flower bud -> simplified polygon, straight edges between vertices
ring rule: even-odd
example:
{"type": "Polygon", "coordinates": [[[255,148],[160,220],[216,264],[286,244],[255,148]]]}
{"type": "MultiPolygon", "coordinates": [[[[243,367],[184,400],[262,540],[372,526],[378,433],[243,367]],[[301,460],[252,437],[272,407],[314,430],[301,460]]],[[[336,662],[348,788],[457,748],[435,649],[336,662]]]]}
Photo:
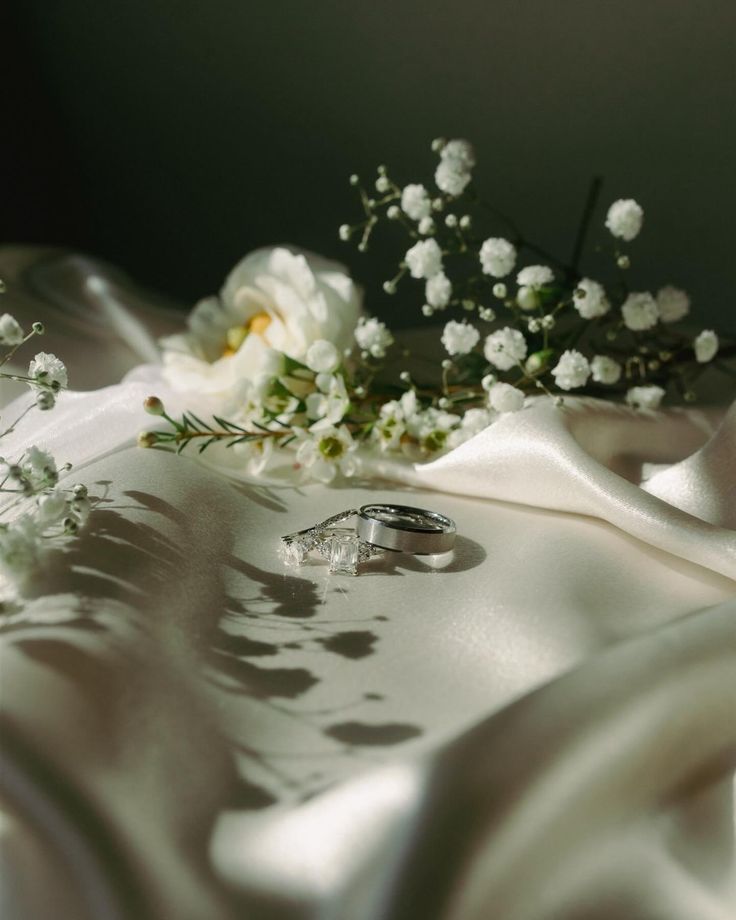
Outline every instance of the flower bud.
{"type": "Polygon", "coordinates": [[[145,411],[152,415],[161,416],[165,413],[165,407],[161,400],[155,396],[149,396],[144,400],[143,405],[145,411]]]}
{"type": "Polygon", "coordinates": [[[36,398],[36,406],[42,411],[46,411],[52,409],[55,405],[55,397],[53,393],[45,390],[40,392],[39,392],[36,398]]]}
{"type": "Polygon", "coordinates": [[[83,484],[79,483],[74,485],[72,489],[72,493],[75,499],[87,498],[88,494],[88,488],[83,484]]]}
{"type": "Polygon", "coordinates": [[[34,334],[39,335],[43,335],[45,331],[44,325],[40,322],[34,322],[31,327],[34,334]]]}
{"type": "Polygon", "coordinates": [[[628,269],[630,266],[630,259],[628,255],[622,255],[617,258],[617,266],[622,269],[628,269]]]}
{"type": "Polygon", "coordinates": [[[525,371],[530,374],[537,374],[542,372],[547,369],[554,356],[554,350],[550,349],[543,349],[529,356],[525,363],[525,371]]]}
{"type": "Polygon", "coordinates": [[[64,519],[63,523],[64,533],[68,535],[74,535],[78,533],[79,527],[77,521],[70,517],[64,519]]]}
{"type": "Polygon", "coordinates": [[[137,445],[142,448],[150,448],[154,446],[156,442],[156,437],[154,433],[145,431],[139,433],[137,440],[137,445]]]}

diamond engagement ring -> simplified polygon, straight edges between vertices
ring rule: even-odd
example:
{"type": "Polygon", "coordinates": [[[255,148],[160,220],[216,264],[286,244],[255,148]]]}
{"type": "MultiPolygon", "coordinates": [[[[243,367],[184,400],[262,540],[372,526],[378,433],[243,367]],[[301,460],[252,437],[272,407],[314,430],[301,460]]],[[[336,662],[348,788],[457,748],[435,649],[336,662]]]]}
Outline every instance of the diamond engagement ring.
{"type": "Polygon", "coordinates": [[[359,513],[356,509],[348,509],[325,520],[318,524],[300,531],[281,537],[279,548],[279,556],[286,566],[293,567],[298,567],[304,564],[310,551],[326,539],[325,531],[345,521],[359,513]]]}
{"type": "Polygon", "coordinates": [[[311,550],[315,550],[328,561],[330,573],[358,575],[358,565],[387,550],[418,555],[430,555],[448,552],[455,542],[456,526],[451,519],[437,512],[402,505],[382,504],[369,504],[358,509],[347,509],[309,528],[281,537],[279,555],[286,566],[295,567],[304,565],[311,550]],[[357,527],[342,526],[352,517],[357,517],[357,527]]]}

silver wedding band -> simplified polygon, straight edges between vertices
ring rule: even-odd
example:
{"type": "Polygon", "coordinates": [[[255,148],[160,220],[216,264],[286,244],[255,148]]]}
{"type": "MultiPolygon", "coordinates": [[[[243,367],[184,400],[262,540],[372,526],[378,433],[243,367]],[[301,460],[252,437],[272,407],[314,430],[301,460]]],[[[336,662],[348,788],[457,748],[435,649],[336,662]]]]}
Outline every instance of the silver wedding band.
{"type": "Polygon", "coordinates": [[[448,552],[454,545],[456,534],[456,525],[451,519],[437,512],[410,506],[377,503],[362,506],[358,513],[356,530],[359,538],[364,542],[389,550],[417,555],[433,555],[448,552]]]}

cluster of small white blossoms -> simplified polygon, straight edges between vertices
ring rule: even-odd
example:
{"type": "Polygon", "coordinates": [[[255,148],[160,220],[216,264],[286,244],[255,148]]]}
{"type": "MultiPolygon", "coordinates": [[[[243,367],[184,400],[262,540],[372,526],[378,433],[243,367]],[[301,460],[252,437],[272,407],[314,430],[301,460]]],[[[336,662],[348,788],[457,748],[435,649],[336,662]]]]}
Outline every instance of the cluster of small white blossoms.
{"type": "Polygon", "coordinates": [[[175,422],[154,397],[146,402],[148,411],[166,418],[170,429],[142,433],[141,445],[184,449],[190,442],[203,451],[215,442],[231,448],[254,475],[285,459],[302,479],[324,482],[357,473],[361,447],[400,453],[418,461],[463,443],[500,419],[527,408],[533,396],[551,397],[560,406],[568,394],[621,399],[639,411],[657,408],[665,395],[678,389],[685,400],[694,398],[693,384],[704,366],[734,349],[730,342],[722,346],[714,329],[693,334],[676,326],[691,310],[688,294],[669,284],[653,292],[629,289],[624,275],[632,263],[626,247],[642,232],[644,213],[632,198],[612,202],[603,221],[616,270],[613,282],[587,275],[577,267],[596,202],[594,184],[577,240],[574,264],[565,263],[522,235],[509,221],[478,200],[472,181],[476,158],[468,141],[439,139],[432,146],[439,159],[430,182],[396,183],[383,165],[367,187],[356,174],[349,179],[360,195],[364,219],[339,227],[339,236],[364,251],[377,225],[384,218],[404,229],[410,241],[401,247],[394,275],[382,283],[384,294],[395,297],[412,286],[424,317],[449,312],[438,335],[443,353],[430,373],[431,359],[423,362],[420,382],[400,366],[392,332],[379,319],[362,317],[358,288],[340,265],[283,247],[249,254],[232,270],[219,294],[195,306],[185,339],[163,352],[170,385],[222,400],[211,425],[189,412],[175,422]]]}
{"type": "MultiPolygon", "coordinates": [[[[9,520],[0,520],[0,572],[18,582],[22,582],[39,564],[51,538],[76,535],[87,519],[92,508],[85,485],[77,484],[68,490],[59,487],[59,471],[52,454],[35,446],[30,446],[16,462],[11,463],[0,458],[0,493],[14,498],[1,511],[11,516],[9,520]]],[[[67,464],[61,469],[66,472],[71,466],[67,464]]]]}
{"type": "MultiPolygon", "coordinates": [[[[467,194],[477,159],[468,141],[439,139],[431,145],[440,158],[433,179],[438,192],[417,181],[401,186],[391,179],[384,165],[374,186],[383,197],[375,198],[361,189],[366,220],[355,226],[344,225],[340,235],[347,240],[360,229],[362,250],[381,217],[402,223],[412,240],[399,263],[397,274],[382,286],[387,295],[397,295],[404,276],[423,284],[423,314],[429,317],[451,308],[467,314],[447,321],[440,335],[456,376],[467,382],[470,376],[479,397],[480,379],[491,370],[506,376],[497,382],[512,385],[524,393],[541,392],[559,396],[576,391],[625,399],[633,407],[650,408],[665,395],[671,380],[687,401],[696,398],[692,387],[701,366],[712,362],[722,348],[715,330],[707,329],[696,335],[675,328],[691,312],[688,293],[668,284],[655,292],[628,289],[622,274],[632,265],[625,247],[639,236],[644,224],[644,210],[634,199],[620,198],[609,206],[603,223],[612,240],[617,279],[607,284],[551,257],[524,264],[525,249],[544,257],[544,249],[523,239],[514,228],[514,236],[477,234],[476,195],[467,194]],[[490,329],[469,320],[469,312],[490,329]],[[478,360],[481,353],[487,362],[485,369],[478,360]]],[[[452,384],[452,392],[437,394],[447,402],[467,405],[473,387],[452,384]]],[[[579,238],[584,239],[588,228],[585,222],[579,238]]],[[[586,222],[594,206],[586,208],[586,222]]]]}
{"type": "MultiPolygon", "coordinates": [[[[88,517],[91,506],[86,487],[80,483],[67,490],[59,486],[60,471],[53,456],[36,445],[29,445],[17,459],[0,458],[0,571],[13,584],[20,585],[39,563],[53,538],[71,536],[77,533],[88,517]]],[[[25,373],[10,370],[10,363],[19,349],[31,339],[44,333],[43,325],[35,322],[27,333],[12,315],[5,313],[0,316],[0,345],[7,350],[0,357],[0,377],[26,383],[33,393],[34,401],[19,412],[18,417],[6,426],[2,436],[9,434],[33,407],[45,411],[53,409],[58,395],[67,385],[67,371],[62,361],[53,354],[42,352],[35,354],[25,373]]],[[[68,463],[60,469],[66,473],[71,467],[68,463]]]]}

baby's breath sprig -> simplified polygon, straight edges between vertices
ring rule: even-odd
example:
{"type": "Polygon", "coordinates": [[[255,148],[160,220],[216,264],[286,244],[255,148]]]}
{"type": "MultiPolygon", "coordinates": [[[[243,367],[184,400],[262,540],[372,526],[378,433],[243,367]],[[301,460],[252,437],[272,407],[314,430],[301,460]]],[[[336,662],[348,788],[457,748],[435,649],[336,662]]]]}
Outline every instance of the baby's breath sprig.
{"type": "MultiPolygon", "coordinates": [[[[40,563],[45,550],[54,541],[76,535],[89,515],[92,505],[84,485],[78,484],[69,489],[61,487],[60,478],[72,468],[68,462],[60,466],[49,452],[29,444],[18,457],[10,458],[0,457],[0,572],[7,577],[2,592],[6,597],[12,585],[18,586],[40,563]]],[[[0,357],[0,379],[24,383],[30,388],[34,398],[10,423],[3,422],[0,440],[15,431],[20,422],[33,410],[49,411],[54,408],[59,393],[67,387],[67,371],[62,361],[52,354],[39,351],[31,360],[25,373],[11,368],[11,363],[21,348],[45,332],[43,324],[35,321],[26,332],[12,314],[4,313],[0,316],[0,357]]],[[[0,280],[0,295],[6,292],[6,285],[0,280]]]]}
{"type": "MultiPolygon", "coordinates": [[[[632,261],[628,246],[641,232],[645,212],[634,199],[618,199],[608,209],[604,223],[614,244],[610,247],[615,276],[607,285],[585,276],[579,268],[601,191],[603,179],[596,177],[590,186],[569,262],[554,255],[525,236],[512,219],[481,198],[472,179],[476,156],[468,141],[436,139],[431,146],[440,158],[433,178],[437,191],[417,181],[402,186],[381,166],[382,187],[391,195],[384,201],[373,200],[360,191],[368,229],[358,248],[365,250],[372,233],[384,218],[405,226],[410,244],[398,262],[396,274],[382,285],[386,293],[396,295],[406,278],[424,284],[423,316],[432,317],[447,311],[461,312],[462,320],[450,319],[443,328],[442,343],[453,361],[483,352],[486,362],[476,362],[467,383],[477,386],[490,370],[498,375],[497,383],[515,386],[522,394],[537,391],[559,396],[570,391],[607,398],[622,398],[638,408],[656,408],[666,394],[689,401],[695,400],[697,380],[708,365],[730,373],[729,360],[736,355],[736,341],[707,328],[694,335],[692,329],[680,324],[690,311],[689,295],[672,285],[661,286],[657,293],[630,291],[626,277],[632,261]],[[467,321],[475,316],[475,322],[494,325],[482,342],[480,330],[467,321]],[[528,264],[513,273],[525,255],[543,259],[542,264],[528,264]],[[503,376],[521,368],[521,377],[503,376]],[[492,235],[495,223],[504,235],[492,235]]],[[[447,400],[445,372],[437,377],[437,389],[447,400]]],[[[342,229],[339,236],[347,241],[353,236],[342,229]]]]}

